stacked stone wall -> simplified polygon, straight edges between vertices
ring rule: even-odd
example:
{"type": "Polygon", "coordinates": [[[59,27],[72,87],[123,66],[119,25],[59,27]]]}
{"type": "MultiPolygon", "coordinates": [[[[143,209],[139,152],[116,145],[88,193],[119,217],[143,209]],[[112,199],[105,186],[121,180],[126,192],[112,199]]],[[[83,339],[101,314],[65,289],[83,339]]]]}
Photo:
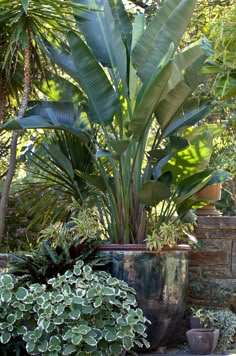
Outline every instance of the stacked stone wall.
{"type": "Polygon", "coordinates": [[[201,248],[193,250],[190,254],[189,265],[189,275],[190,279],[189,288],[189,302],[194,304],[207,306],[218,305],[226,305],[235,310],[236,304],[234,301],[236,294],[236,217],[226,217],[218,216],[216,217],[198,217],[198,226],[195,233],[201,248]]]}

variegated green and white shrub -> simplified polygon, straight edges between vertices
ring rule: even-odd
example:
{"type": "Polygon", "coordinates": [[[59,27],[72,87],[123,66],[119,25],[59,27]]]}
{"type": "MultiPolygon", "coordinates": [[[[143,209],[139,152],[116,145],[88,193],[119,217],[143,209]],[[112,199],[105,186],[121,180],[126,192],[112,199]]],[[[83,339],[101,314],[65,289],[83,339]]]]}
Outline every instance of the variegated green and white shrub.
{"type": "Polygon", "coordinates": [[[15,337],[20,335],[25,342],[27,352],[32,355],[40,354],[53,356],[62,355],[118,355],[124,350],[129,350],[136,346],[148,345],[146,340],[145,325],[147,321],[142,312],[136,305],[135,291],[124,282],[112,277],[104,271],[94,271],[80,259],[75,265],[73,270],[69,270],[64,274],[48,280],[47,284],[24,284],[14,276],[9,274],[0,275],[0,343],[5,344],[15,337]]]}

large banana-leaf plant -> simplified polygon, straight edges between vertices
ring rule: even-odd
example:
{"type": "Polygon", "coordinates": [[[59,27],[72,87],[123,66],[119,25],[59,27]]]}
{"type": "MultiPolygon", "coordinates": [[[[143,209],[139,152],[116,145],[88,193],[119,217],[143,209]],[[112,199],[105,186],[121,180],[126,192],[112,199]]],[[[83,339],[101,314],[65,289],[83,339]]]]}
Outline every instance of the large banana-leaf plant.
{"type": "MultiPolygon", "coordinates": [[[[172,171],[164,171],[164,167],[170,159],[189,145],[189,141],[182,134],[184,128],[191,126],[207,116],[211,110],[210,101],[191,98],[192,93],[201,81],[198,74],[208,56],[210,48],[206,40],[203,39],[180,51],[179,45],[190,19],[197,0],[166,0],[162,7],[146,26],[144,15],[138,15],[132,24],[121,0],[72,0],[76,4],[82,5],[88,10],[83,12],[74,10],[74,14],[81,36],[70,30],[67,35],[67,44],[62,42],[56,47],[45,40],[38,43],[47,55],[80,87],[87,99],[87,117],[90,123],[91,133],[86,133],[96,145],[96,153],[90,151],[97,174],[90,174],[77,170],[76,173],[90,184],[104,192],[103,206],[98,206],[102,212],[111,241],[118,243],[143,243],[145,236],[148,208],[163,202],[160,221],[167,220],[177,212],[183,219],[196,202],[192,197],[215,177],[223,177],[223,173],[204,170],[177,182],[172,182],[172,171]],[[93,135],[94,129],[97,135],[93,135]]],[[[9,123],[5,128],[19,129],[32,127],[59,128],[61,122],[53,120],[53,116],[38,115],[9,123]]],[[[63,125],[61,129],[69,129],[63,125]]]]}

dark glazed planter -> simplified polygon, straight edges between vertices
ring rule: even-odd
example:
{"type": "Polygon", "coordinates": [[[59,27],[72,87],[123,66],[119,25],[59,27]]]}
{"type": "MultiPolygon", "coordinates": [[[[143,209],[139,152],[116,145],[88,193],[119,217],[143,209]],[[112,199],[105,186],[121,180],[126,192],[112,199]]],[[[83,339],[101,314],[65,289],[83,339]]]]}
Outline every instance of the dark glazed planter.
{"type": "Polygon", "coordinates": [[[186,332],[188,343],[193,353],[193,354],[200,355],[208,355],[214,352],[215,348],[216,348],[219,336],[219,330],[217,329],[208,329],[201,328],[197,329],[190,329],[190,330],[186,332]]]}
{"type": "Polygon", "coordinates": [[[147,251],[144,245],[104,245],[99,250],[112,258],[112,262],[108,263],[107,270],[113,276],[123,280],[136,290],[137,295],[138,305],[144,312],[144,315],[151,321],[151,325],[147,325],[148,340],[150,344],[150,350],[155,350],[160,346],[170,344],[179,329],[179,325],[183,316],[185,308],[185,300],[187,287],[188,265],[188,261],[187,256],[189,248],[166,249],[160,253],[147,251]]]}

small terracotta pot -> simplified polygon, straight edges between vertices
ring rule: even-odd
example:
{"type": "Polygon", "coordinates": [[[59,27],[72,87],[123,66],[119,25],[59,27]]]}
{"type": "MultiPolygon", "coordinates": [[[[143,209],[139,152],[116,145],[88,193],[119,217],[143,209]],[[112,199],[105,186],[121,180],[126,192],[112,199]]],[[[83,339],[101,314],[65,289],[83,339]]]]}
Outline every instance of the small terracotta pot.
{"type": "MultiPolygon", "coordinates": [[[[218,183],[213,185],[207,186],[199,192],[196,195],[198,199],[203,200],[209,200],[216,201],[221,199],[221,183],[218,183]]],[[[203,207],[196,210],[196,214],[199,216],[218,216],[222,214],[216,209],[216,208],[214,203],[210,203],[208,204],[203,207]]]]}
{"type": "Polygon", "coordinates": [[[194,355],[208,355],[214,352],[215,348],[216,348],[219,336],[219,329],[201,328],[197,329],[191,329],[186,332],[187,340],[190,347],[194,355]]]}

